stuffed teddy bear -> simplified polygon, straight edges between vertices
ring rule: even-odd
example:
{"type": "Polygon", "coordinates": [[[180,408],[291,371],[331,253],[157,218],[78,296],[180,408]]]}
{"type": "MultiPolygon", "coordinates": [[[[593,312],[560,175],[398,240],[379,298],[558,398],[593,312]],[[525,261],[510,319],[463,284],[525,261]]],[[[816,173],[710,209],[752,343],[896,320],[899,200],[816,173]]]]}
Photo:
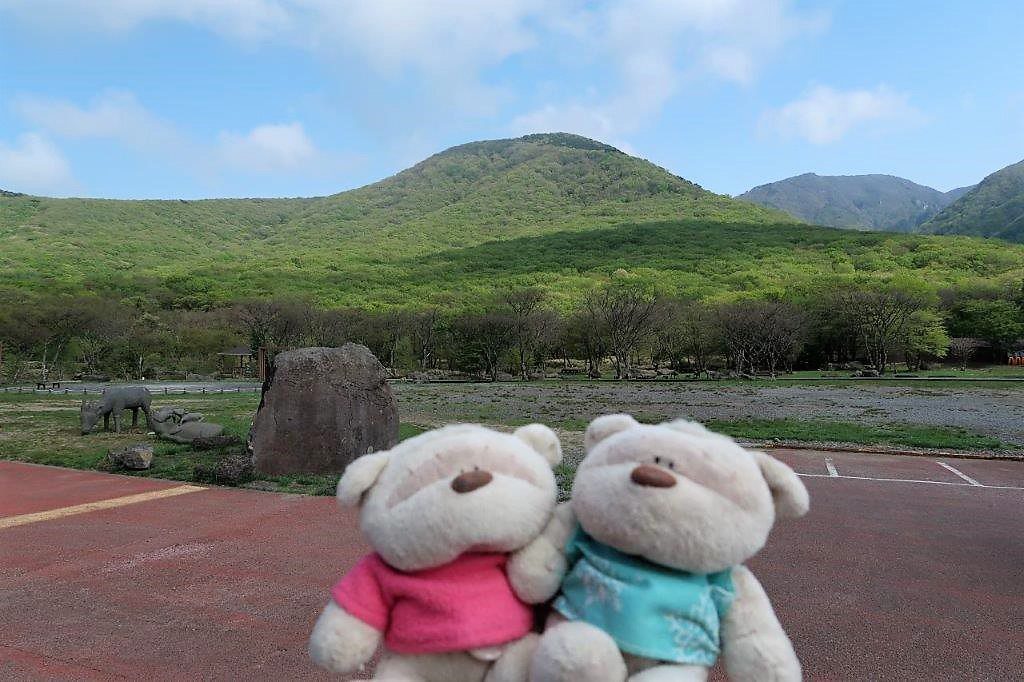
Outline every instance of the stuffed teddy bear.
{"type": "Polygon", "coordinates": [[[681,420],[658,425],[641,425],[628,415],[610,415],[593,420],[585,435],[586,455],[577,472],[568,511],[559,510],[546,537],[551,542],[565,541],[568,568],[543,637],[531,663],[531,679],[537,682],[616,681],[646,682],[704,680],[721,652],[730,680],[800,680],[800,663],[761,585],[743,563],[763,548],[776,517],[799,517],[809,510],[809,496],[802,482],[788,466],[761,452],[744,449],[728,437],[712,433],[699,424],[681,420]]]}
{"type": "Polygon", "coordinates": [[[564,565],[560,535],[554,543],[545,534],[556,505],[557,489],[552,469],[561,459],[561,444],[552,430],[534,423],[509,434],[474,425],[452,425],[408,439],[388,451],[364,455],[348,465],[337,486],[337,499],[343,506],[360,506],[360,527],[373,550],[332,588],[332,597],[316,623],[309,642],[310,655],[317,665],[347,675],[363,668],[383,641],[384,652],[375,672],[375,679],[433,682],[468,681],[525,682],[538,637],[533,631],[533,604],[549,600],[557,590],[564,565]]]}

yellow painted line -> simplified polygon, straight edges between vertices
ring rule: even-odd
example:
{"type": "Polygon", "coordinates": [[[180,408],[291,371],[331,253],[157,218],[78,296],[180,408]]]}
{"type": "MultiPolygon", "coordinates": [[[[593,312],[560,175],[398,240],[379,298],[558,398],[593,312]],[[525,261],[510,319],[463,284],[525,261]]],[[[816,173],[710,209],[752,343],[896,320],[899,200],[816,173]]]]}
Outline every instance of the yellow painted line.
{"type": "Polygon", "coordinates": [[[0,530],[7,528],[95,511],[113,508],[205,490],[201,486],[183,485],[175,487],[109,499],[77,505],[4,518],[0,518],[0,530]]]}

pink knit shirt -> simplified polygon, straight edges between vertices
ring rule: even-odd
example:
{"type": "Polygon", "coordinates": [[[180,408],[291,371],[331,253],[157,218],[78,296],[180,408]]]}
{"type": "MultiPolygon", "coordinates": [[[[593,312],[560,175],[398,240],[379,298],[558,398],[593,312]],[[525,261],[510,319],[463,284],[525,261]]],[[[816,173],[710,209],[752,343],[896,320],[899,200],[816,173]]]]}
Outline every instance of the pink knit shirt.
{"type": "Polygon", "coordinates": [[[333,600],[350,614],[385,633],[385,644],[392,651],[411,654],[447,652],[499,645],[520,638],[529,632],[532,626],[532,610],[514,594],[505,572],[507,554],[485,553],[467,553],[440,567],[412,572],[401,572],[387,565],[376,552],[365,557],[331,589],[333,600]]]}

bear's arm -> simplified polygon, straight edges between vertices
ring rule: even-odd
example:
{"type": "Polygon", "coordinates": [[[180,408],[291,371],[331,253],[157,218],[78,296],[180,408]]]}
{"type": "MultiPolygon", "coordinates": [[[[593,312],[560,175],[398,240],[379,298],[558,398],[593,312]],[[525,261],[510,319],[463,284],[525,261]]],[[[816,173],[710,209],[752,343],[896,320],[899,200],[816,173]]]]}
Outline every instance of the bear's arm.
{"type": "Polygon", "coordinates": [[[315,663],[335,673],[354,673],[372,657],[389,623],[390,601],[382,584],[388,577],[388,569],[377,554],[370,554],[363,557],[331,590],[332,599],[324,609],[315,626],[309,642],[309,653],[315,663]]]}
{"type": "Polygon", "coordinates": [[[526,603],[533,604],[546,602],[556,594],[567,569],[566,546],[574,530],[576,522],[569,503],[565,502],[557,506],[548,524],[539,536],[524,547],[512,554],[507,565],[507,572],[510,583],[517,596],[526,603]]]}
{"type": "Polygon", "coordinates": [[[732,571],[732,579],[737,594],[722,623],[722,643],[724,663],[730,680],[738,682],[751,681],[789,682],[801,680],[801,666],[790,641],[778,620],[767,595],[757,579],[745,566],[737,566],[732,571]]]}
{"type": "Polygon", "coordinates": [[[359,671],[366,662],[370,660],[380,643],[382,636],[381,631],[350,614],[331,599],[326,606],[317,621],[310,638],[308,647],[309,653],[314,663],[334,673],[341,674],[350,674],[359,671]]]}

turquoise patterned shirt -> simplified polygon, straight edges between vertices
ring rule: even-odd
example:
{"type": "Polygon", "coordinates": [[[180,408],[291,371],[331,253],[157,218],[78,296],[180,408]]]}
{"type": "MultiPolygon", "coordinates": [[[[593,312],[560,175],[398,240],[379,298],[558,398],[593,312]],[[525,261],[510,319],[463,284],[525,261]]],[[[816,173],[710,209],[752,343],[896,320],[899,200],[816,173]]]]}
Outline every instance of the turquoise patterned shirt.
{"type": "Polygon", "coordinates": [[[585,621],[609,633],[623,652],[654,659],[683,664],[713,666],[720,652],[720,624],[736,596],[730,569],[713,574],[695,574],[661,566],[636,556],[628,555],[598,542],[578,527],[566,546],[569,569],[553,607],[568,619],[585,621]]]}

